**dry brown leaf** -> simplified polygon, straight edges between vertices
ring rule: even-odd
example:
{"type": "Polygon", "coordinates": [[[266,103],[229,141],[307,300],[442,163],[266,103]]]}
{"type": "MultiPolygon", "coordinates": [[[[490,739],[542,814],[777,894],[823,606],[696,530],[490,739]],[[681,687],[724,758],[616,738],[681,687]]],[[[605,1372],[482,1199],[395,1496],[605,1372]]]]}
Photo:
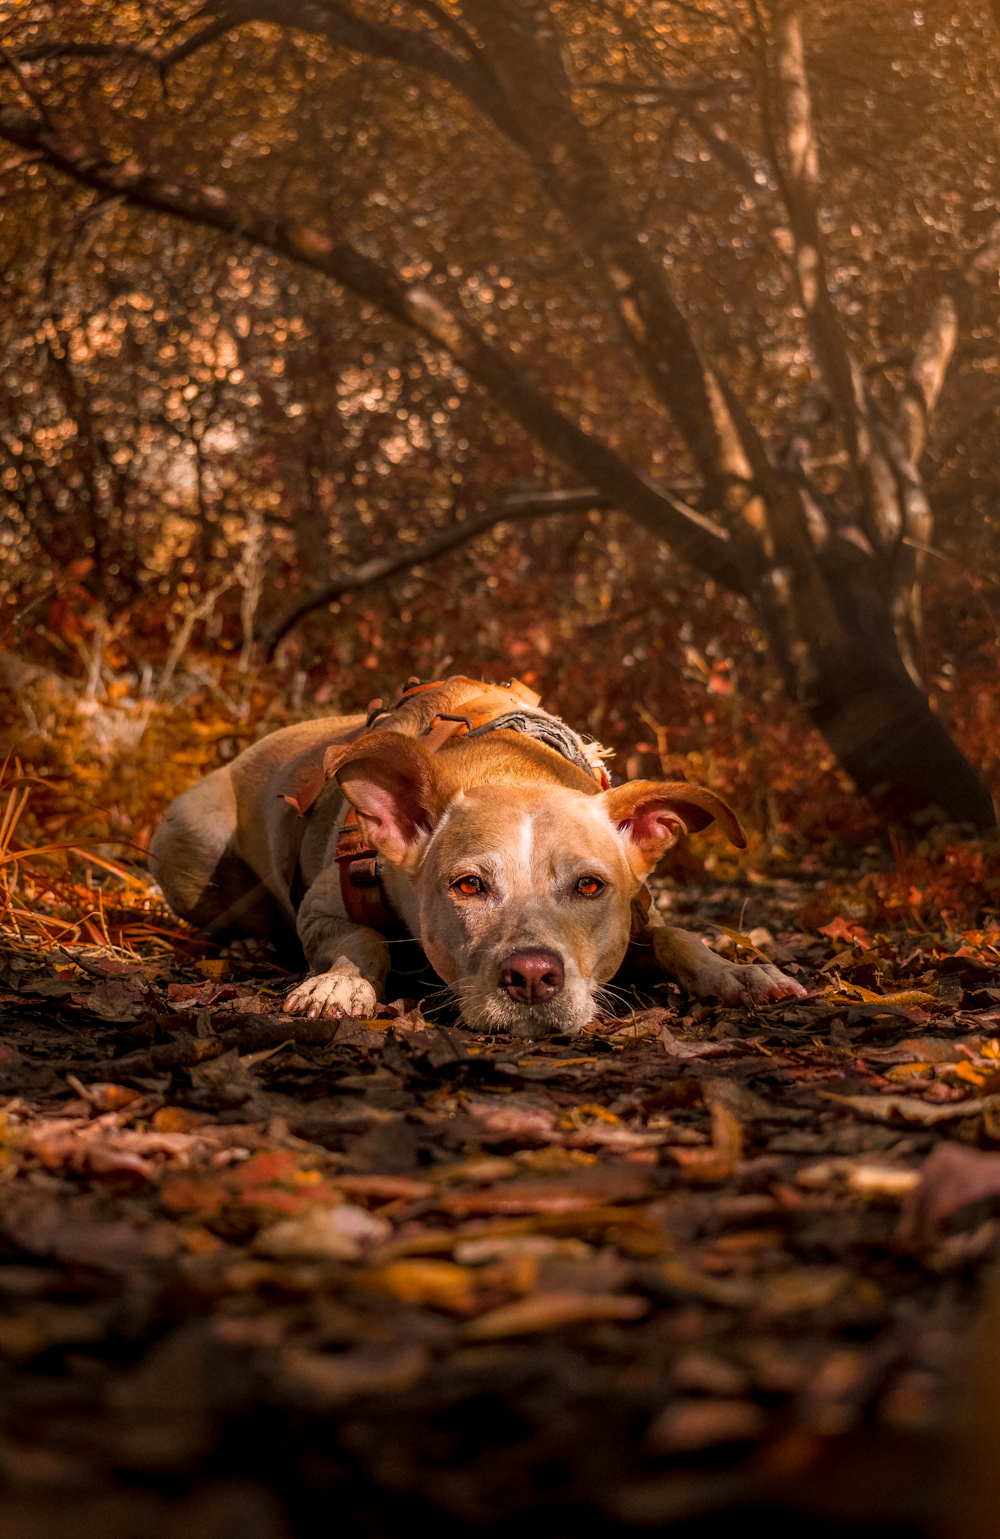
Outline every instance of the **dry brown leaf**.
{"type": "Polygon", "coordinates": [[[277,1258],[329,1260],[357,1260],[365,1244],[372,1245],[386,1239],[390,1231],[386,1223],[361,1208],[346,1203],[332,1207],[315,1207],[263,1229],[255,1237],[252,1248],[253,1254],[277,1258]]]}
{"type": "Polygon", "coordinates": [[[389,1294],[409,1304],[424,1305],[464,1314],[476,1307],[473,1290],[474,1274],[471,1269],[445,1260],[419,1259],[395,1260],[378,1268],[357,1273],[354,1280],[356,1286],[369,1291],[389,1294]]]}
{"type": "Polygon", "coordinates": [[[644,1439],[645,1448],[655,1456],[697,1451],[729,1442],[745,1441],[760,1436],[767,1426],[767,1416],[753,1401],[733,1399],[701,1399],[682,1401],[668,1406],[652,1421],[644,1439]]]}
{"type": "Polygon", "coordinates": [[[897,1095],[873,1096],[844,1096],[826,1090],[817,1093],[829,1100],[848,1106],[860,1115],[882,1122],[891,1122],[895,1114],[907,1120],[929,1126],[939,1122],[974,1116],[1000,1106],[1000,1094],[957,1101],[942,1105],[936,1105],[916,1098],[897,1095]]]}
{"type": "Polygon", "coordinates": [[[904,1249],[920,1249],[931,1244],[939,1238],[942,1227],[949,1218],[964,1207],[987,1198],[1000,1196],[1000,1153],[983,1152],[948,1140],[938,1145],[923,1166],[919,1181],[906,1198],[896,1237],[897,1244],[904,1249]]]}
{"type": "Polygon", "coordinates": [[[535,1294],[491,1311],[466,1324],[464,1334],[471,1340],[488,1340],[531,1334],[584,1322],[617,1320],[626,1321],[639,1319],[649,1311],[648,1300],[635,1295],[590,1294],[567,1290],[535,1294]]]}
{"type": "Polygon", "coordinates": [[[280,1355],[281,1376],[287,1388],[304,1394],[316,1404],[334,1404],[363,1395],[378,1393],[401,1393],[413,1387],[423,1376],[430,1364],[429,1351],[422,1345],[405,1343],[360,1348],[346,1353],[332,1354],[287,1350],[280,1355]]]}

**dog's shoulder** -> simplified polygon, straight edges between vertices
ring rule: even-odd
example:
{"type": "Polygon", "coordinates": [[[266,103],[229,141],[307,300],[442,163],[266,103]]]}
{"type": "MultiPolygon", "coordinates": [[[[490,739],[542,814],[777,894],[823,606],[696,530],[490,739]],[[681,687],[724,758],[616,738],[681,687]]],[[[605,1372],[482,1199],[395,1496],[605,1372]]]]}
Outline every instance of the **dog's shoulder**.
{"type": "Polygon", "coordinates": [[[278,729],[243,751],[230,767],[239,797],[243,800],[261,795],[277,797],[286,796],[301,798],[317,781],[319,790],[324,784],[323,761],[327,748],[351,740],[364,726],[364,716],[332,716],[317,718],[278,729]]]}

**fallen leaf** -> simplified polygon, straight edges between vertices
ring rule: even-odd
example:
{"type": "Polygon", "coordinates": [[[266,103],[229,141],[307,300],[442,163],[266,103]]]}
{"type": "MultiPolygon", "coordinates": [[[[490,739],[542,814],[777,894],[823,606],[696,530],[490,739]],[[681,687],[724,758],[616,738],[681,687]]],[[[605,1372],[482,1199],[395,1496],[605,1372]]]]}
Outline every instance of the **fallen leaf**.
{"type": "Polygon", "coordinates": [[[457,1163],[435,1167],[428,1171],[427,1180],[436,1184],[459,1184],[467,1181],[485,1184],[519,1174],[519,1163],[512,1158],[497,1156],[474,1157],[457,1163]]]}
{"type": "Polygon", "coordinates": [[[726,1041],[701,1040],[696,1042],[686,1042],[676,1036],[665,1023],[660,1030],[660,1039],[669,1056],[684,1059],[694,1059],[717,1056],[731,1056],[734,1051],[743,1048],[740,1039],[726,1041]]]}
{"type": "Polygon", "coordinates": [[[831,1303],[849,1287],[853,1280],[853,1274],[845,1267],[798,1267],[784,1272],[767,1274],[758,1280],[759,1288],[757,1303],[768,1312],[778,1314],[790,1314],[824,1307],[831,1303]]]}
{"type": "Polygon", "coordinates": [[[850,1157],[825,1161],[801,1168],[796,1175],[797,1184],[810,1189],[821,1189],[842,1178],[849,1188],[863,1194],[902,1197],[916,1186],[920,1179],[920,1172],[906,1167],[883,1165],[872,1162],[860,1162],[850,1157]]]}
{"type": "Polygon", "coordinates": [[[555,1112],[539,1107],[529,1107],[494,1101],[474,1101],[470,1099],[467,1111],[480,1125],[484,1132],[507,1137],[528,1136],[541,1139],[553,1134],[555,1124],[555,1112]]]}
{"type": "Polygon", "coordinates": [[[180,1107],[166,1106],[159,1109],[153,1114],[152,1124],[159,1132],[186,1133],[210,1123],[212,1119],[208,1114],[195,1112],[180,1107]]]}
{"type": "Polygon", "coordinates": [[[474,1340],[490,1340],[537,1333],[583,1322],[618,1320],[623,1321],[640,1319],[651,1307],[646,1299],[633,1295],[589,1294],[567,1290],[538,1293],[492,1310],[469,1322],[464,1328],[465,1337],[474,1340]]]}
{"type": "Polygon", "coordinates": [[[527,1180],[507,1183],[485,1191],[458,1193],[442,1198],[439,1205],[443,1210],[460,1216],[474,1213],[547,1214],[573,1213],[593,1208],[596,1200],[607,1202],[645,1196],[649,1191],[648,1180],[639,1172],[599,1168],[591,1172],[574,1173],[563,1181],[527,1180]]]}
{"type": "Polygon", "coordinates": [[[513,1255],[528,1255],[544,1258],[560,1257],[585,1261],[593,1255],[592,1248],[578,1239],[558,1239],[552,1236],[526,1235],[458,1241],[454,1248],[454,1258],[459,1264],[472,1266],[495,1261],[502,1261],[513,1255]]]}
{"type": "Polygon", "coordinates": [[[977,1115],[1000,1106],[1000,1094],[977,1098],[971,1098],[943,1105],[934,1105],[918,1098],[895,1095],[873,1096],[845,1096],[821,1090],[817,1093],[826,1099],[848,1106],[859,1114],[880,1122],[890,1122],[896,1114],[909,1121],[930,1125],[943,1121],[977,1115]]]}
{"type": "Polygon", "coordinates": [[[66,1075],[66,1083],[98,1113],[117,1111],[144,1098],[141,1092],[128,1087],[110,1083],[96,1083],[85,1085],[73,1075],[66,1075]]]}
{"type": "Polygon", "coordinates": [[[886,1080],[893,1082],[905,1082],[916,1075],[925,1075],[932,1067],[931,1063],[918,1061],[897,1065],[886,1070],[883,1076],[886,1080]]]}
{"type": "Polygon", "coordinates": [[[708,1183],[716,1183],[726,1180],[731,1176],[742,1153],[744,1135],[741,1123],[732,1109],[733,1091],[738,1089],[726,1081],[713,1079],[702,1081],[703,1098],[711,1113],[712,1145],[710,1149],[668,1145],[668,1153],[694,1179],[708,1183]]]}
{"type": "Polygon", "coordinates": [[[688,1293],[712,1303],[728,1307],[740,1308],[751,1304],[757,1296],[757,1289],[754,1281],[748,1278],[726,1279],[711,1277],[694,1269],[680,1260],[670,1259],[662,1264],[662,1276],[668,1286],[682,1293],[688,1293]]]}
{"type": "Polygon", "coordinates": [[[919,1181],[906,1197],[895,1241],[903,1249],[920,1249],[934,1242],[948,1219],[964,1207],[987,1198],[1000,1197],[1000,1154],[978,1150],[948,1140],[937,1146],[924,1164],[919,1181]]]}
{"type": "Polygon", "coordinates": [[[721,1236],[714,1240],[712,1248],[715,1252],[723,1254],[745,1254],[757,1250],[773,1248],[782,1244],[785,1235],[778,1229],[754,1229],[721,1236]]]}
{"type": "Polygon", "coordinates": [[[388,1021],[348,1018],[330,1021],[330,1034],[333,1041],[337,1046],[352,1046],[368,1051],[381,1051],[385,1046],[387,1029],[392,1023],[388,1021]]]}
{"type": "Polygon", "coordinates": [[[354,1280],[356,1286],[369,1291],[390,1294],[406,1303],[426,1305],[459,1313],[469,1313],[475,1306],[473,1287],[473,1271],[449,1261],[424,1259],[396,1260],[376,1269],[356,1273],[354,1280]]]}
{"type": "Polygon", "coordinates": [[[626,1152],[638,1150],[653,1149],[666,1143],[671,1135],[665,1131],[652,1130],[643,1132],[594,1124],[588,1128],[566,1135],[564,1144],[571,1149],[594,1148],[626,1152]]]}
{"type": "Polygon", "coordinates": [[[651,1423],[643,1440],[646,1450],[653,1455],[664,1455],[701,1450],[729,1442],[744,1441],[759,1437],[767,1427],[767,1417],[761,1409],[751,1401],[732,1399],[703,1399],[683,1401],[666,1407],[651,1423]]]}
{"type": "Polygon", "coordinates": [[[959,1079],[967,1082],[978,1088],[984,1085],[988,1076],[968,1061],[960,1061],[950,1068],[949,1072],[959,1079]]]}
{"type": "Polygon", "coordinates": [[[827,925],[819,927],[819,933],[827,935],[831,940],[842,939],[866,948],[872,943],[866,931],[860,923],[838,916],[827,925]]]}
{"type": "Polygon", "coordinates": [[[358,1175],[338,1175],[335,1179],[338,1188],[351,1195],[375,1198],[415,1200],[432,1195],[435,1189],[430,1183],[403,1176],[368,1174],[358,1175]]]}
{"type": "Polygon", "coordinates": [[[103,1020],[116,1023],[127,1023],[138,1019],[140,1001],[144,1000],[149,991],[144,977],[133,981],[117,978],[98,984],[92,989],[71,995],[73,1003],[80,1005],[103,1020]]]}
{"type": "Polygon", "coordinates": [[[713,1353],[700,1350],[684,1352],[675,1362],[671,1372],[671,1381],[675,1388],[685,1391],[695,1391],[718,1396],[743,1396],[749,1388],[749,1380],[746,1372],[713,1353]]]}
{"type": "Polygon", "coordinates": [[[750,951],[766,963],[771,963],[772,959],[765,951],[760,949],[761,945],[773,943],[773,936],[763,927],[756,929],[752,935],[716,923],[715,927],[735,942],[742,948],[750,951]],[[753,940],[753,935],[757,935],[758,941],[753,940]]]}
{"type": "Polygon", "coordinates": [[[346,1203],[331,1207],[312,1207],[295,1217],[281,1221],[258,1232],[251,1246],[252,1254],[277,1258],[288,1257],[323,1260],[355,1260],[359,1258],[363,1244],[374,1244],[384,1240],[390,1232],[390,1226],[364,1209],[346,1203]]]}
{"type": "Polygon", "coordinates": [[[429,1353],[423,1345],[402,1343],[370,1346],[339,1354],[316,1353],[289,1349],[282,1353],[280,1360],[281,1377],[286,1388],[306,1394],[311,1401],[320,1404],[335,1404],[367,1394],[399,1394],[411,1389],[424,1375],[430,1365],[429,1353]]]}
{"type": "Polygon", "coordinates": [[[163,1182],[160,1193],[161,1204],[171,1213],[189,1213],[205,1219],[213,1218],[228,1210],[255,1224],[277,1213],[293,1216],[312,1206],[334,1206],[340,1202],[340,1194],[321,1179],[316,1171],[302,1169],[295,1154],[288,1151],[254,1154],[250,1160],[222,1171],[168,1176],[163,1182]]]}

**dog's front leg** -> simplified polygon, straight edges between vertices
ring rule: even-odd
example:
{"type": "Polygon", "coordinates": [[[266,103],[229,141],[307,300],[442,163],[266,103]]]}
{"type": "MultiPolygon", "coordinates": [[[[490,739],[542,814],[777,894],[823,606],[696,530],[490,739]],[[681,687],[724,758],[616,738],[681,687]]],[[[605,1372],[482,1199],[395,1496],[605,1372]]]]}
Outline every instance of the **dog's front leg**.
{"type": "Polygon", "coordinates": [[[697,998],[716,997],[724,1005],[761,1005],[780,999],[802,996],[806,990],[772,964],[735,964],[708,949],[696,934],[671,926],[653,924],[644,933],[644,940],[651,941],[658,966],[675,979],[687,993],[697,998]]]}
{"type": "Polygon", "coordinates": [[[297,931],[313,974],[296,987],[284,1002],[285,1012],[309,1017],[370,1016],[383,994],[390,963],[388,944],[383,936],[369,927],[357,925],[342,915],[339,869],[335,866],[324,871],[307,891],[298,912],[297,931]]]}

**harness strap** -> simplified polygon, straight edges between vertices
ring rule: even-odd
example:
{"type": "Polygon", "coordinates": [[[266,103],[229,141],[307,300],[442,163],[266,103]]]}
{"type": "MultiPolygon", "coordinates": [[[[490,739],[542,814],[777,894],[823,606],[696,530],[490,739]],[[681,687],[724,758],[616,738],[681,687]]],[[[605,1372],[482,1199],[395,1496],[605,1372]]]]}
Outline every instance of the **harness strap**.
{"type": "Polygon", "coordinates": [[[631,900],[630,917],[630,940],[637,940],[648,926],[648,916],[652,902],[652,896],[645,882],[631,900]]]}
{"type": "Polygon", "coordinates": [[[351,808],[338,836],[335,858],[339,867],[341,893],[347,916],[352,922],[372,928],[389,938],[407,933],[386,906],[376,850],[369,847],[362,833],[355,810],[351,808]]]}
{"type": "MultiPolygon", "coordinates": [[[[378,852],[368,845],[361,830],[356,810],[351,806],[339,833],[335,858],[339,864],[341,893],[347,917],[356,923],[369,926],[386,935],[406,933],[388,909],[378,865],[378,852]]],[[[437,724],[424,741],[429,753],[434,753],[459,730],[468,731],[467,717],[436,717],[437,724]]],[[[354,744],[327,750],[324,765],[328,778],[332,778],[354,744]]]]}

